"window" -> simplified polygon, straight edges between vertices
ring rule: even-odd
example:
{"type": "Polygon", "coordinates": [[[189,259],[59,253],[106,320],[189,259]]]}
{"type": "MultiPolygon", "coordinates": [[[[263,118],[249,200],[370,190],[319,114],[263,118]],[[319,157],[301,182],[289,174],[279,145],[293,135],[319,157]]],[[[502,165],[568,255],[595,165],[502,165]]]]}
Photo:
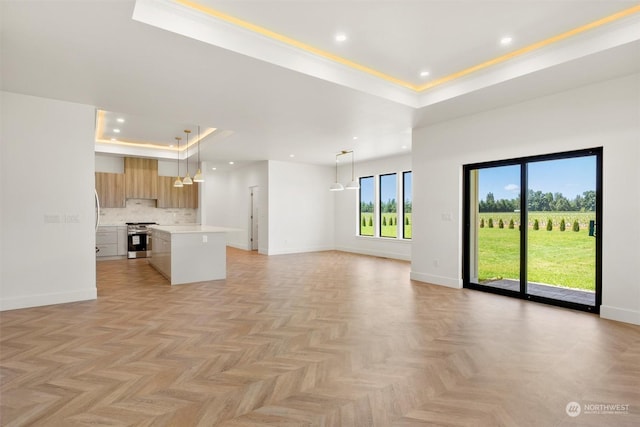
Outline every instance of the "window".
{"type": "Polygon", "coordinates": [[[410,240],[412,236],[412,171],[404,171],[364,177],[359,178],[360,187],[359,192],[358,223],[358,234],[362,236],[379,238],[379,237],[410,240]]]}
{"type": "Polygon", "coordinates": [[[359,219],[359,234],[363,236],[374,236],[374,220],[375,214],[374,205],[375,201],[374,176],[362,177],[359,179],[360,183],[360,188],[359,192],[360,196],[359,219]]]}
{"type": "Polygon", "coordinates": [[[403,239],[411,239],[412,235],[412,172],[408,171],[403,173],[403,188],[402,192],[404,201],[403,202],[403,215],[402,219],[403,229],[403,239]]]}
{"type": "Polygon", "coordinates": [[[397,237],[398,224],[397,223],[398,214],[397,199],[397,174],[395,173],[390,174],[380,175],[379,196],[380,203],[379,205],[380,219],[379,232],[380,237],[397,237]]]}

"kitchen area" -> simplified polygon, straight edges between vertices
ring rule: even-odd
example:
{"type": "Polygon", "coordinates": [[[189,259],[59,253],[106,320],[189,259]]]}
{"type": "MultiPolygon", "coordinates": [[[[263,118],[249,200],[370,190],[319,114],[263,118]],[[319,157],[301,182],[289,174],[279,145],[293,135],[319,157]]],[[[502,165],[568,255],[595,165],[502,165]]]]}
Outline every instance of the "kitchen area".
{"type": "Polygon", "coordinates": [[[174,186],[177,170],[176,163],[169,160],[122,156],[96,153],[95,159],[96,213],[96,261],[125,259],[150,258],[149,263],[173,285],[208,280],[224,279],[226,275],[226,233],[232,230],[219,227],[208,227],[199,225],[199,183],[195,182],[181,187],[174,186]],[[179,255],[171,250],[172,245],[181,248],[179,255]],[[186,257],[177,263],[176,259],[186,253],[186,257]]]}
{"type": "Polygon", "coordinates": [[[176,163],[168,160],[120,156],[97,153],[95,157],[95,184],[99,209],[96,236],[96,256],[98,260],[144,257],[149,250],[146,236],[150,234],[147,226],[152,224],[169,225],[192,225],[198,223],[199,182],[179,188],[173,187],[176,171],[176,163]]]}

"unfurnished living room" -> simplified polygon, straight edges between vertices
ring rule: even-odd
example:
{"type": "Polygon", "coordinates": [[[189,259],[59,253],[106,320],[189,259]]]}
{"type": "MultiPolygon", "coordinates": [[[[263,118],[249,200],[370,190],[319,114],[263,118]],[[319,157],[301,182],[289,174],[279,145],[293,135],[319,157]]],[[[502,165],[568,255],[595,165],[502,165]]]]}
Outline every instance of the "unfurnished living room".
{"type": "Polygon", "coordinates": [[[142,425],[147,426],[397,426],[420,425],[483,426],[640,425],[640,93],[640,4],[636,1],[475,1],[95,0],[1,0],[0,255],[0,426],[142,425]]]}

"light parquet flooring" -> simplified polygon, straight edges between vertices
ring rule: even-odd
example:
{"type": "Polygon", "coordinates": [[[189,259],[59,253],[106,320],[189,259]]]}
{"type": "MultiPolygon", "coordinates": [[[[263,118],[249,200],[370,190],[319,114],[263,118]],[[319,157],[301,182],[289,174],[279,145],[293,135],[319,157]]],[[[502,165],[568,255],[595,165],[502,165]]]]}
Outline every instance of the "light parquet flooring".
{"type": "Polygon", "coordinates": [[[474,291],[451,289],[409,281],[409,263],[338,252],[270,256],[228,249],[228,279],[172,287],[143,259],[98,262],[98,300],[3,312],[0,316],[1,425],[8,426],[248,426],[263,425],[294,426],[491,426],[640,425],[640,327],[604,320],[596,316],[474,291]],[[583,414],[570,418],[564,408],[568,402],[629,405],[627,414],[583,414]]]}

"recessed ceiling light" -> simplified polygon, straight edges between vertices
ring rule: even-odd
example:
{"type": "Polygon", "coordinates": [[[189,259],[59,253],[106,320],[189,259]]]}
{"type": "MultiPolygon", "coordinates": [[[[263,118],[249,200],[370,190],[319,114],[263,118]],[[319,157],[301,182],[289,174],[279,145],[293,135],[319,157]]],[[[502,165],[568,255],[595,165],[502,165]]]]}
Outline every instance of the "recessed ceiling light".
{"type": "Polygon", "coordinates": [[[407,147],[408,146],[404,145],[400,147],[403,149],[407,149],[407,147]]]}
{"type": "Polygon", "coordinates": [[[509,36],[506,36],[500,39],[500,44],[504,46],[510,45],[512,43],[513,39],[513,38],[509,36]]]}
{"type": "Polygon", "coordinates": [[[420,77],[426,77],[430,75],[430,72],[428,71],[421,71],[420,73],[420,77]]]}
{"type": "Polygon", "coordinates": [[[290,154],[289,156],[290,158],[294,158],[296,156],[294,154],[290,154]]]}
{"type": "Polygon", "coordinates": [[[228,165],[232,165],[235,163],[232,161],[227,162],[230,164],[228,165]]]}
{"type": "Polygon", "coordinates": [[[171,148],[172,148],[175,146],[172,144],[168,146],[171,148]]]}
{"type": "Polygon", "coordinates": [[[122,123],[126,122],[125,121],[125,119],[123,118],[117,118],[117,122],[122,123]]]}
{"type": "Polygon", "coordinates": [[[359,137],[355,136],[354,135],[353,140],[357,140],[358,138],[359,137]]]}
{"type": "Polygon", "coordinates": [[[116,133],[120,133],[120,129],[116,129],[118,128],[112,130],[114,131],[112,132],[116,133]]]}
{"type": "Polygon", "coordinates": [[[347,40],[347,38],[346,34],[342,33],[339,33],[335,35],[335,40],[338,42],[343,42],[347,40]]]}
{"type": "Polygon", "coordinates": [[[117,141],[117,139],[115,138],[111,138],[111,141],[117,141]]]}
{"type": "Polygon", "coordinates": [[[215,167],[210,168],[215,171],[216,170],[218,169],[215,167]]]}

